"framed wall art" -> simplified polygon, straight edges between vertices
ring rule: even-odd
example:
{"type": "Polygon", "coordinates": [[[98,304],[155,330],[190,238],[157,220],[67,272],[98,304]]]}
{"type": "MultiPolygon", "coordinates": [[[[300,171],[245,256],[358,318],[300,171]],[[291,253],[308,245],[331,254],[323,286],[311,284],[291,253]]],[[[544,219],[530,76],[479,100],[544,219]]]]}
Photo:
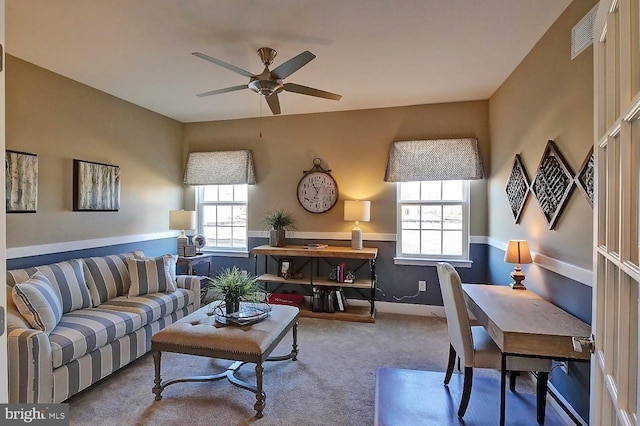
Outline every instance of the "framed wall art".
{"type": "Polygon", "coordinates": [[[117,166],[74,159],[73,166],[73,211],[118,211],[120,206],[120,168],[117,166]]]}
{"type": "Polygon", "coordinates": [[[530,184],[529,180],[520,158],[520,154],[516,154],[510,175],[507,181],[506,187],[505,189],[512,213],[514,217],[515,223],[519,223],[524,206],[529,196],[530,184]]]}
{"type": "Polygon", "coordinates": [[[6,213],[35,213],[37,209],[38,181],[38,159],[37,155],[23,152],[7,150],[5,154],[6,204],[6,213]]]}
{"type": "Polygon", "coordinates": [[[578,188],[583,194],[591,206],[593,207],[594,190],[594,155],[593,148],[592,146],[575,178],[576,183],[578,188]]]}
{"type": "Polygon", "coordinates": [[[553,229],[573,189],[574,175],[552,140],[549,140],[539,165],[531,188],[537,200],[548,225],[549,229],[553,229]]]}

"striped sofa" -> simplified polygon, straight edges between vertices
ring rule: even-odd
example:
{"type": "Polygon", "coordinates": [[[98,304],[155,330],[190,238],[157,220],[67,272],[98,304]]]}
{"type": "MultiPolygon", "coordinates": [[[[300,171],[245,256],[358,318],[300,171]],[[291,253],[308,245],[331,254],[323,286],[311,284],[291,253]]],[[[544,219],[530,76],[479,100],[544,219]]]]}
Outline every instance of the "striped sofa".
{"type": "Polygon", "coordinates": [[[200,304],[200,279],[194,276],[175,276],[175,256],[164,256],[147,260],[141,252],[71,260],[54,264],[7,271],[7,319],[9,374],[9,403],[57,403],[65,400],[149,351],[151,335],[199,308],[200,304]]]}

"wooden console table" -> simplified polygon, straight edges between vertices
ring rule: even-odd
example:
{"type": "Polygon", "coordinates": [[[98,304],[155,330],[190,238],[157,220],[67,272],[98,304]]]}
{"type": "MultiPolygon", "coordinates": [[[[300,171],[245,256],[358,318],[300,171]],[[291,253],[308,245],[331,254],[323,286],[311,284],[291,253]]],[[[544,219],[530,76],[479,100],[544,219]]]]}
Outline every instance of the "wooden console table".
{"type": "Polygon", "coordinates": [[[333,313],[313,312],[306,307],[301,308],[300,315],[322,318],[367,322],[374,322],[375,314],[375,288],[376,282],[375,263],[379,249],[366,247],[360,250],[355,250],[350,247],[332,246],[316,249],[308,249],[300,245],[294,245],[283,247],[275,247],[264,245],[252,248],[255,261],[255,274],[260,282],[264,282],[266,286],[273,284],[277,287],[283,284],[290,284],[301,285],[309,292],[310,287],[315,286],[354,288],[366,297],[369,303],[370,307],[350,306],[343,312],[337,311],[333,313]],[[370,275],[366,278],[360,278],[351,283],[340,283],[320,276],[320,259],[328,260],[333,259],[343,260],[354,259],[363,261],[355,270],[368,263],[370,275]],[[276,260],[286,258],[297,258],[304,259],[302,266],[294,267],[295,272],[305,269],[303,278],[292,277],[287,279],[277,274],[268,273],[268,262],[270,257],[276,260]],[[264,267],[262,275],[258,275],[258,256],[264,256],[264,267]]]}

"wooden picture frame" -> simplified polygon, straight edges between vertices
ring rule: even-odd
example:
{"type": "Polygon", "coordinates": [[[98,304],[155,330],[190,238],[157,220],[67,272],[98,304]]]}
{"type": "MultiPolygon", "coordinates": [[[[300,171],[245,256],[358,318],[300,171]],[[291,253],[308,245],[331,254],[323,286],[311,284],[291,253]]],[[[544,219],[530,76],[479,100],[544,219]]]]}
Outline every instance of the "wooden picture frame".
{"type": "Polygon", "coordinates": [[[18,151],[6,150],[5,154],[6,198],[6,213],[35,213],[37,209],[38,181],[38,158],[36,154],[27,153],[18,151]]]}
{"type": "Polygon", "coordinates": [[[508,177],[505,189],[510,207],[516,224],[520,222],[522,212],[530,194],[530,182],[521,160],[520,155],[516,154],[509,178],[508,177]]]}
{"type": "Polygon", "coordinates": [[[73,162],[73,211],[118,211],[120,207],[120,168],[117,166],[74,159],[73,162]]]}
{"type": "Polygon", "coordinates": [[[595,168],[594,163],[594,151],[592,146],[579,170],[575,178],[576,185],[580,191],[585,197],[591,207],[593,207],[594,189],[595,168]]]}
{"type": "Polygon", "coordinates": [[[562,212],[571,193],[574,187],[574,175],[553,141],[549,140],[546,147],[537,170],[531,189],[536,198],[547,223],[549,229],[553,229],[562,212]]]}
{"type": "Polygon", "coordinates": [[[293,258],[280,258],[278,261],[278,276],[280,277],[287,278],[291,277],[294,271],[293,268],[293,258]]]}

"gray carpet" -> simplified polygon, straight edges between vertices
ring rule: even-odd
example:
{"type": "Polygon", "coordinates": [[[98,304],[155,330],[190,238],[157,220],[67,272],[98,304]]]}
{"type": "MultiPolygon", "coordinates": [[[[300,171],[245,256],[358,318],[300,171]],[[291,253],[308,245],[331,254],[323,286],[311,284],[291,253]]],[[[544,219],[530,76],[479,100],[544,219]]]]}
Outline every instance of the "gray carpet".
{"type": "MultiPolygon", "coordinates": [[[[152,355],[148,354],[70,399],[70,425],[249,425],[372,425],[374,421],[375,376],[377,367],[390,367],[441,372],[445,370],[448,352],[448,341],[445,321],[441,318],[378,314],[375,324],[369,324],[306,318],[301,318],[299,328],[299,355],[297,361],[270,362],[265,364],[264,379],[266,405],[263,419],[254,419],[255,394],[234,386],[225,380],[207,383],[177,383],[163,390],[163,400],[155,402],[152,392],[154,372],[152,355]]],[[[191,375],[203,375],[224,370],[232,362],[192,356],[164,353],[162,364],[163,380],[191,375]]],[[[287,335],[272,355],[287,354],[291,348],[291,338],[287,335]]],[[[240,372],[239,377],[255,383],[253,365],[245,365],[240,372]]],[[[534,393],[530,381],[518,379],[519,393],[534,393]]],[[[499,373],[485,370],[477,370],[476,376],[499,377],[499,373]]],[[[471,400],[483,397],[479,394],[472,394],[471,400]]]]}

